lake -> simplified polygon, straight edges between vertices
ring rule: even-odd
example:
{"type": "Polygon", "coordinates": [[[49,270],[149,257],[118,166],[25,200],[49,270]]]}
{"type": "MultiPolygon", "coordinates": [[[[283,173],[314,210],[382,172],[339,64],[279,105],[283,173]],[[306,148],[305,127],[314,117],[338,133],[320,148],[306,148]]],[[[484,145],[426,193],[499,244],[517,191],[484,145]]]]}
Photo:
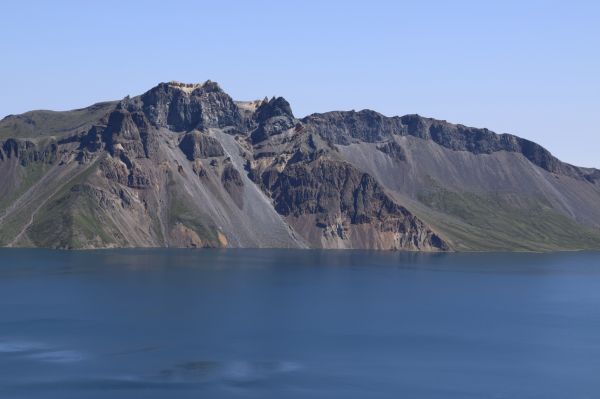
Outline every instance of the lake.
{"type": "Polygon", "coordinates": [[[0,398],[345,398],[600,398],[600,253],[520,254],[424,254],[389,252],[281,250],[117,250],[72,252],[39,250],[1,249],[0,254],[0,398]]]}

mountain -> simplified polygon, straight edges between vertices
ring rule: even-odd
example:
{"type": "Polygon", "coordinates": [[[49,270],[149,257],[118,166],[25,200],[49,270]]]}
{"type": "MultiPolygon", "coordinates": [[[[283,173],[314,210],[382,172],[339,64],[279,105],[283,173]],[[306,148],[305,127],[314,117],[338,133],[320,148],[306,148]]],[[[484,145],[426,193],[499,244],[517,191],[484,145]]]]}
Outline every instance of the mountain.
{"type": "Polygon", "coordinates": [[[295,117],[289,103],[281,97],[247,102],[235,101],[212,81],[201,84],[162,83],[139,96],[65,112],[35,111],[3,118],[0,127],[0,246],[20,247],[81,248],[136,247],[267,247],[392,249],[426,251],[565,250],[600,249],[600,170],[566,165],[536,143],[521,138],[414,115],[390,118],[369,110],[313,114],[301,119],[295,117]]]}

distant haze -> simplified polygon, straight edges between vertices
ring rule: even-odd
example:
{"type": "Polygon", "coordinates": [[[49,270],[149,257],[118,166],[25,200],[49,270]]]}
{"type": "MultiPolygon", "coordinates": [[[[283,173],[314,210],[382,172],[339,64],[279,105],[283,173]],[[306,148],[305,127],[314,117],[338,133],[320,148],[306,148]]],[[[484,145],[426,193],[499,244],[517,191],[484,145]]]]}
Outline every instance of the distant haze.
{"type": "Polygon", "coordinates": [[[236,99],[245,100],[281,94],[290,102],[296,116],[338,109],[373,109],[390,116],[414,113],[501,132],[509,132],[540,143],[564,161],[583,166],[600,167],[600,129],[597,118],[600,107],[600,3],[580,1],[563,2],[543,1],[465,2],[401,2],[301,1],[294,5],[279,1],[243,2],[135,2],[15,1],[3,5],[0,74],[0,117],[36,109],[64,110],[86,106],[99,100],[111,100],[138,94],[161,81],[201,82],[211,78],[236,99]]]}

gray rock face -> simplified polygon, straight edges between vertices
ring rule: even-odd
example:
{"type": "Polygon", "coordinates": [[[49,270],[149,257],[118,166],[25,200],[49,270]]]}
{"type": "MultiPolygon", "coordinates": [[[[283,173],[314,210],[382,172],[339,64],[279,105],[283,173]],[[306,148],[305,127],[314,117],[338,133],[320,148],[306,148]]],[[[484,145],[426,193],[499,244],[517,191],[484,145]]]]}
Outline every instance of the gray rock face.
{"type": "Polygon", "coordinates": [[[32,163],[42,162],[47,163],[51,163],[56,162],[58,145],[54,141],[40,149],[33,141],[23,140],[9,139],[0,144],[0,161],[14,159],[18,159],[21,165],[25,167],[32,163]]]}
{"type": "Polygon", "coordinates": [[[376,143],[388,140],[396,136],[413,136],[426,140],[430,140],[446,148],[456,151],[466,151],[478,154],[488,154],[501,151],[506,151],[520,153],[536,165],[550,172],[563,174],[575,177],[584,177],[576,169],[559,161],[545,149],[536,143],[508,134],[497,134],[486,129],[473,128],[415,115],[408,115],[401,117],[386,117],[369,109],[357,112],[332,112],[311,115],[301,120],[306,124],[311,126],[320,135],[336,144],[347,145],[353,142],[367,142],[376,143]]]}
{"type": "Polygon", "coordinates": [[[194,129],[203,130],[210,128],[220,128],[228,126],[234,126],[241,127],[242,119],[238,108],[233,101],[215,82],[208,81],[200,85],[187,85],[173,82],[169,83],[161,83],[138,98],[126,101],[126,107],[130,110],[142,110],[148,119],[154,126],[167,128],[176,132],[189,131],[194,129]]]}
{"type": "Polygon", "coordinates": [[[271,100],[265,101],[258,107],[253,116],[253,120],[257,123],[257,128],[251,134],[251,139],[254,144],[261,142],[272,136],[280,134],[290,129],[295,126],[296,122],[288,102],[281,97],[275,98],[274,96],[271,100]]]}
{"type": "Polygon", "coordinates": [[[406,161],[406,155],[404,150],[395,140],[391,140],[377,146],[378,150],[386,154],[391,158],[399,162],[406,161]]]}
{"type": "Polygon", "coordinates": [[[279,117],[288,117],[294,120],[294,116],[290,105],[284,98],[280,97],[274,97],[267,101],[265,99],[261,104],[256,110],[254,114],[254,119],[258,124],[263,123],[267,121],[272,118],[279,117]]]}
{"type": "Polygon", "coordinates": [[[244,199],[243,192],[244,182],[242,176],[238,170],[229,162],[225,166],[221,175],[221,181],[223,186],[235,204],[242,210],[244,206],[244,199]]]}
{"type": "Polygon", "coordinates": [[[320,136],[337,144],[347,145],[354,141],[371,142],[380,142],[390,138],[395,134],[401,134],[406,128],[398,117],[388,118],[374,111],[368,110],[363,110],[358,112],[353,111],[343,112],[338,111],[321,114],[313,114],[303,119],[302,122],[312,127],[320,136]]]}
{"type": "Polygon", "coordinates": [[[486,129],[477,129],[421,117],[417,115],[408,115],[400,118],[406,129],[406,134],[425,139],[429,139],[442,146],[457,151],[467,151],[477,154],[488,154],[500,151],[516,152],[522,154],[533,163],[548,171],[557,173],[572,174],[576,172],[551,155],[548,151],[536,143],[508,134],[498,135],[486,129]]]}
{"type": "Polygon", "coordinates": [[[179,146],[182,151],[190,161],[203,158],[220,157],[225,155],[223,148],[219,142],[219,141],[212,137],[197,131],[193,131],[184,135],[179,144],[179,146]]]}
{"type": "Polygon", "coordinates": [[[216,83],[208,81],[202,84],[162,83],[139,96],[62,113],[41,110],[2,119],[0,127],[0,245],[69,248],[142,247],[297,247],[389,249],[425,251],[468,250],[517,250],[598,249],[600,245],[600,170],[564,164],[536,143],[517,137],[413,115],[391,118],[369,110],[315,114],[296,120],[289,103],[281,97],[249,102],[234,102],[216,83]]]}

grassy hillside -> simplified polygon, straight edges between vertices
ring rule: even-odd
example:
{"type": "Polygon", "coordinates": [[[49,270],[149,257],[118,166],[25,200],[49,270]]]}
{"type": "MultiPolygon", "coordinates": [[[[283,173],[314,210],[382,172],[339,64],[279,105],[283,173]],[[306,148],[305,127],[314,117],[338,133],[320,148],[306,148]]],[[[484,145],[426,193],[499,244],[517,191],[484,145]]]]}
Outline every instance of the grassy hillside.
{"type": "Polygon", "coordinates": [[[105,115],[116,105],[117,101],[98,103],[86,108],[79,109],[68,111],[57,111],[39,110],[27,112],[19,115],[9,115],[0,121],[0,140],[10,138],[34,138],[42,136],[51,135],[58,136],[79,130],[87,130],[89,126],[97,121],[105,115]]]}
{"type": "Polygon", "coordinates": [[[543,202],[532,198],[520,198],[518,203],[509,195],[494,193],[479,194],[466,192],[462,193],[450,191],[439,187],[419,194],[419,200],[435,212],[423,216],[452,242],[456,250],[488,251],[493,250],[540,251],[594,249],[600,247],[600,231],[586,228],[554,210],[543,202]]]}

